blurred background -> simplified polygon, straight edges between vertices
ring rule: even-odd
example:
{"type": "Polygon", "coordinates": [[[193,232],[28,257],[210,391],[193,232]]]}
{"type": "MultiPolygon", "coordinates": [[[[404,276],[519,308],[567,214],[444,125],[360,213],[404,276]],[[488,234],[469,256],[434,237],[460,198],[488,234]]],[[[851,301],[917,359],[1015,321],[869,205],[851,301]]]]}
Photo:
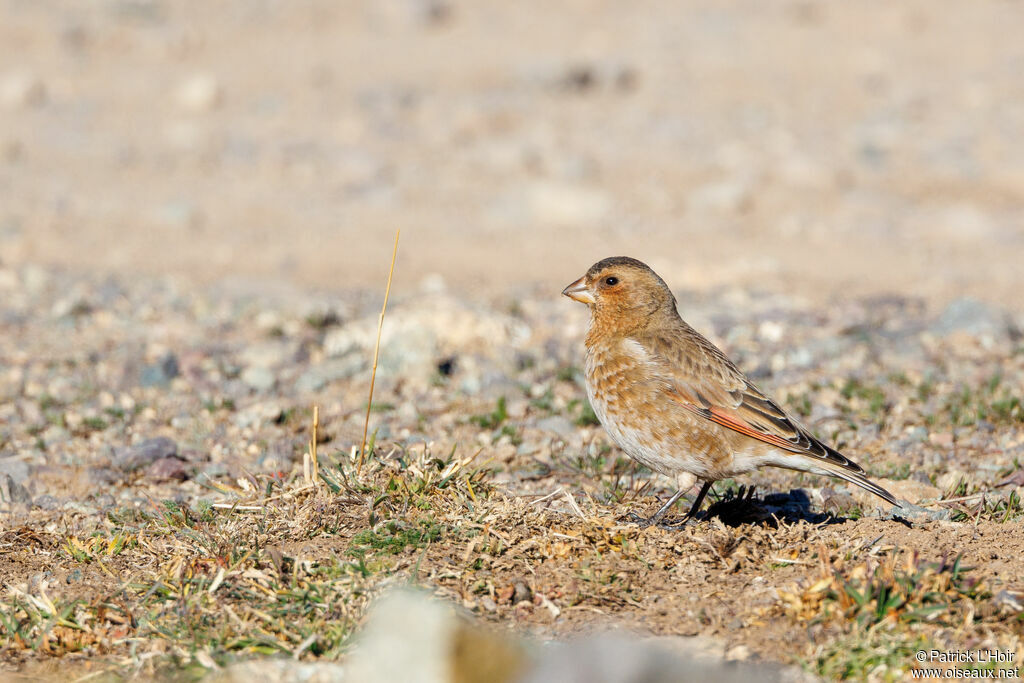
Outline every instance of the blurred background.
{"type": "Polygon", "coordinates": [[[40,264],[123,274],[167,274],[203,281],[237,278],[326,289],[383,287],[395,228],[403,229],[395,292],[439,273],[452,291],[472,298],[529,289],[553,295],[600,257],[625,253],[648,261],[677,289],[711,290],[724,284],[786,292],[822,302],[838,296],[893,292],[922,297],[936,305],[966,293],[1019,310],[1024,224],[1024,7],[1020,2],[964,0],[946,2],[676,1],[322,0],[310,1],[0,0],[0,261],[5,265],[40,264]]]}

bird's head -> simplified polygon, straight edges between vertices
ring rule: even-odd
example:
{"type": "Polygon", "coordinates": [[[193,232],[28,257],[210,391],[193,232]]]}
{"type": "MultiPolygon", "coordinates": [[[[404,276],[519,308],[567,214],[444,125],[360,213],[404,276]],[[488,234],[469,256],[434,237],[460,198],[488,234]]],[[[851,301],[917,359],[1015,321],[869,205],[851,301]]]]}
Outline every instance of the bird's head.
{"type": "Polygon", "coordinates": [[[662,314],[672,316],[677,315],[675,298],[663,280],[643,262],[629,257],[610,257],[595,263],[585,274],[563,290],[565,296],[589,306],[594,320],[618,330],[625,331],[643,327],[660,318],[662,314]]]}

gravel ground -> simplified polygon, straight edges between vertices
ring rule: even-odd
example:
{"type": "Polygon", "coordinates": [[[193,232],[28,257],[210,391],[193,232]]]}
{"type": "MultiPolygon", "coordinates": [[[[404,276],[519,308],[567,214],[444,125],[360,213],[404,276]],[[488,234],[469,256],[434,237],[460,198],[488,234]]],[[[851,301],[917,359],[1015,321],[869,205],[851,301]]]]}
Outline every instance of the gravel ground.
{"type": "MultiPolygon", "coordinates": [[[[236,284],[202,288],[169,280],[126,280],[35,268],[0,270],[3,289],[0,466],[5,532],[0,550],[0,579],[8,592],[7,664],[45,676],[52,657],[63,655],[91,671],[167,673],[166,666],[219,666],[256,650],[202,641],[155,625],[170,607],[142,616],[157,584],[216,574],[217,562],[227,562],[228,582],[247,580],[282,557],[324,568],[354,553],[365,562],[366,585],[328,584],[346,596],[345,633],[361,622],[366,599],[406,575],[484,618],[551,637],[609,624],[661,635],[721,638],[720,655],[803,665],[829,678],[849,663],[832,661],[862,634],[849,621],[797,637],[806,609],[826,609],[813,591],[817,563],[836,563],[835,586],[859,580],[885,559],[919,573],[963,555],[987,588],[969,595],[978,614],[999,615],[1024,580],[1019,531],[1024,443],[1024,360],[1019,317],[969,298],[932,312],[922,301],[897,297],[843,300],[818,309],[780,295],[731,288],[706,295],[677,290],[683,316],[708,333],[761,384],[909,505],[895,510],[840,482],[776,470],[716,486],[719,501],[698,525],[678,532],[634,527],[624,515],[652,510],[672,488],[615,451],[587,406],[579,368],[586,311],[552,292],[532,291],[507,303],[471,304],[449,294],[436,278],[390,302],[370,422],[376,445],[365,474],[353,474],[364,418],[380,294],[246,291],[236,284]],[[75,622],[96,640],[72,644],[29,607],[32,598],[96,610],[119,593],[135,630],[118,638],[98,626],[96,611],[75,622]],[[303,484],[313,405],[319,406],[318,454],[336,493],[303,484]],[[242,548],[253,533],[253,550],[233,565],[199,539],[197,529],[242,548]],[[440,478],[459,480],[467,509],[455,507],[440,478]],[[719,595],[726,600],[694,610],[685,597],[719,595]],[[587,571],[602,577],[598,593],[579,592],[587,571]],[[389,500],[397,489],[428,496],[418,503],[389,500]],[[497,548],[466,531],[477,527],[502,540],[497,548]],[[246,510],[261,511],[263,522],[232,519],[246,510]],[[755,602],[731,600],[758,585],[755,602]],[[867,569],[844,575],[859,557],[867,569]],[[796,650],[772,645],[796,637],[796,650]],[[753,500],[739,485],[758,487],[753,500]]],[[[939,628],[913,632],[913,638],[952,647],[968,641],[1019,649],[1019,621],[1010,617],[980,617],[971,637],[939,628]]],[[[912,642],[907,634],[881,670],[905,674],[912,642]]],[[[307,654],[332,657],[344,651],[344,639],[307,654]]]]}

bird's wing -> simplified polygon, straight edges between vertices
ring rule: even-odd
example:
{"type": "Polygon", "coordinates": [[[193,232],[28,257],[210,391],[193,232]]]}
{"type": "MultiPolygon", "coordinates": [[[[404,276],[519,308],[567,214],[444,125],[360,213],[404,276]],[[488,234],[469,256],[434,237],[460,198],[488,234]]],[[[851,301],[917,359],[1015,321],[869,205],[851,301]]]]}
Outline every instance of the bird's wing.
{"type": "Polygon", "coordinates": [[[753,385],[719,349],[683,322],[681,329],[659,334],[648,335],[636,341],[648,351],[659,375],[665,379],[667,396],[690,412],[730,429],[789,452],[806,455],[858,473],[865,471],[860,466],[818,440],[774,402],[753,385]]]}

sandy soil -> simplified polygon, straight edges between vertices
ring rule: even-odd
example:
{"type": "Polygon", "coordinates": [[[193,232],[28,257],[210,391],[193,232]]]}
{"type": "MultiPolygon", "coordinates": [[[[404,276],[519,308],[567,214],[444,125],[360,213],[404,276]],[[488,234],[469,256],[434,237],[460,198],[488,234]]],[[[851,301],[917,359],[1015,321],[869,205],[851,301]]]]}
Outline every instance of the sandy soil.
{"type": "Polygon", "coordinates": [[[229,277],[276,279],[321,287],[380,286],[395,227],[404,229],[399,291],[436,272],[466,294],[499,293],[536,281],[552,292],[600,257],[622,253],[645,259],[678,285],[704,290],[729,282],[795,293],[819,302],[836,293],[902,292],[941,302],[965,293],[1017,307],[1024,242],[1024,46],[1007,27],[1024,22],[1024,9],[1012,2],[887,3],[611,2],[520,3],[401,0],[350,3],[166,2],[143,0],[41,3],[3,0],[0,9],[0,260],[128,272],[172,273],[208,281],[229,277]]]}

